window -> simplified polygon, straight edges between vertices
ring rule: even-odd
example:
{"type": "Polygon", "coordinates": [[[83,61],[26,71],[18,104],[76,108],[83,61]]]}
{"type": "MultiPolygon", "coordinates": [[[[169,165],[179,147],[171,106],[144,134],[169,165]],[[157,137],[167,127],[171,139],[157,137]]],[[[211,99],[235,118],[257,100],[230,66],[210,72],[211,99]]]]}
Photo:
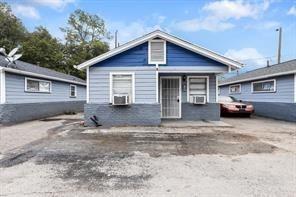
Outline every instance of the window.
{"type": "Polygon", "coordinates": [[[252,91],[253,93],[268,92],[275,92],[276,90],[276,81],[274,78],[273,80],[269,80],[254,82],[252,82],[252,91]]]}
{"type": "Polygon", "coordinates": [[[166,64],[166,42],[163,40],[151,40],[150,42],[149,40],[149,45],[148,49],[149,51],[148,63],[151,64],[166,64]]]}
{"type": "Polygon", "coordinates": [[[77,93],[77,86],[75,85],[70,85],[70,97],[76,97],[77,93]]]}
{"type": "Polygon", "coordinates": [[[204,77],[188,77],[187,86],[187,101],[191,103],[193,102],[193,96],[205,96],[207,101],[208,103],[209,101],[209,90],[208,92],[209,86],[208,80],[210,79],[206,76],[204,77]]]}
{"type": "Polygon", "coordinates": [[[111,73],[110,76],[110,102],[111,104],[113,100],[113,96],[128,96],[129,103],[135,102],[134,101],[134,73],[111,73]]]}
{"type": "Polygon", "coordinates": [[[241,93],[241,84],[237,84],[233,85],[230,85],[229,88],[229,93],[232,94],[236,94],[241,93]]]}
{"type": "Polygon", "coordinates": [[[42,80],[29,78],[25,78],[25,91],[28,92],[35,92],[46,93],[50,93],[51,91],[51,82],[49,81],[42,80]]]}

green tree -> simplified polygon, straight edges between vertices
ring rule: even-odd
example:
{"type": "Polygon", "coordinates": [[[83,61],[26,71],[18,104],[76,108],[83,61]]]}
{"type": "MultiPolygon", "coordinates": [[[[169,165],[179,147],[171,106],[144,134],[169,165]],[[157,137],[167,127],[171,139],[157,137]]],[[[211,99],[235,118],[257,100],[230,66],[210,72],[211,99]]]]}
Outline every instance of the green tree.
{"type": "Polygon", "coordinates": [[[72,44],[76,45],[85,44],[91,43],[99,40],[100,41],[104,39],[110,39],[110,34],[106,29],[104,20],[100,18],[100,17],[96,15],[92,15],[82,10],[78,9],[73,12],[70,16],[68,20],[68,26],[64,28],[60,28],[62,32],[66,33],[65,34],[65,38],[68,44],[72,44]]]}
{"type": "Polygon", "coordinates": [[[106,41],[111,39],[110,33],[106,30],[105,23],[103,19],[96,15],[92,15],[79,9],[71,14],[69,18],[67,23],[67,27],[61,29],[61,31],[65,33],[65,37],[66,43],[65,47],[66,55],[66,59],[67,65],[77,65],[83,62],[99,55],[109,50],[109,46],[106,41]]]}
{"type": "Polygon", "coordinates": [[[36,28],[34,32],[27,34],[26,38],[22,43],[22,53],[23,55],[22,60],[28,62],[35,64],[37,64],[43,67],[49,68],[55,70],[66,73],[69,73],[69,71],[63,62],[63,47],[61,43],[55,38],[51,36],[51,35],[45,27],[40,26],[36,28]]]}
{"type": "Polygon", "coordinates": [[[1,2],[0,3],[0,47],[4,47],[8,51],[9,51],[19,45],[25,38],[26,33],[27,35],[27,31],[20,20],[12,13],[10,6],[5,3],[1,2]]]}

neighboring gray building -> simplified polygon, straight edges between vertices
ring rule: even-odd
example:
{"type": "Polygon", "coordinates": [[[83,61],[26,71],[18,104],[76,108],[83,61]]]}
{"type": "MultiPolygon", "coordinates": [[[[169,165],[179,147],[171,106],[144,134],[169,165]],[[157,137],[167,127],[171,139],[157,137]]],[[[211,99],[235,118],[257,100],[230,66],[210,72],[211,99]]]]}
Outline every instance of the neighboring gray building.
{"type": "Polygon", "coordinates": [[[204,120],[220,120],[220,107],[217,101],[217,75],[233,69],[241,68],[241,64],[204,48],[197,46],[161,31],[157,30],[125,44],[97,57],[83,63],[76,68],[81,69],[86,69],[87,73],[87,103],[85,106],[85,121],[87,125],[94,125],[90,118],[96,116],[100,124],[107,125],[159,125],[163,119],[204,120]]]}
{"type": "Polygon", "coordinates": [[[79,78],[27,63],[21,61],[17,61],[13,64],[8,65],[8,63],[5,59],[5,57],[0,55],[0,124],[8,124],[30,120],[43,118],[68,112],[76,112],[83,111],[83,106],[86,99],[86,86],[85,81],[79,78]]]}
{"type": "Polygon", "coordinates": [[[254,105],[255,109],[255,113],[258,115],[284,120],[291,121],[296,121],[296,60],[289,61],[267,67],[258,69],[248,72],[239,75],[219,82],[219,86],[220,90],[220,95],[227,95],[235,97],[237,99],[250,102],[254,105]]]}

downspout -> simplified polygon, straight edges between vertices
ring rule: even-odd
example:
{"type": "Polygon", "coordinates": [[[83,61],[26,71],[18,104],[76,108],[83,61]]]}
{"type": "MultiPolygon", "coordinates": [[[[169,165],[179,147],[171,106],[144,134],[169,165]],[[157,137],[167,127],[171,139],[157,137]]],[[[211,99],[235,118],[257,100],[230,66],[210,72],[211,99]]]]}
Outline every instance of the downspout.
{"type": "Polygon", "coordinates": [[[89,103],[89,67],[87,67],[86,72],[86,103],[89,103]]]}
{"type": "Polygon", "coordinates": [[[4,67],[0,68],[0,96],[1,94],[0,100],[0,104],[4,104],[6,101],[6,89],[5,85],[6,87],[5,81],[6,83],[5,76],[5,72],[3,68],[4,67]]]}
{"type": "Polygon", "coordinates": [[[159,71],[159,66],[160,65],[156,64],[156,103],[159,103],[159,72],[158,69],[159,71]]]}

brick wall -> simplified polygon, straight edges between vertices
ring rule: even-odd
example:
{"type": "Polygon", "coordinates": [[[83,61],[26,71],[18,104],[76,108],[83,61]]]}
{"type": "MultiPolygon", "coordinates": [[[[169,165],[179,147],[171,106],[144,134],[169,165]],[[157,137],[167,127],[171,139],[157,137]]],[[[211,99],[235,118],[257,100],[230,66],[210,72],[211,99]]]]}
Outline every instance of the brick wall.
{"type": "Polygon", "coordinates": [[[220,105],[216,103],[208,103],[204,105],[196,105],[189,103],[183,103],[182,106],[182,119],[185,120],[193,121],[196,120],[206,120],[215,121],[220,120],[220,105]]]}
{"type": "Polygon", "coordinates": [[[254,106],[256,116],[257,115],[272,118],[282,120],[296,122],[296,103],[289,103],[269,102],[251,102],[254,106]]]}
{"type": "Polygon", "coordinates": [[[85,124],[88,126],[94,126],[94,123],[89,118],[95,115],[98,119],[98,122],[103,125],[112,126],[138,125],[160,125],[161,121],[160,114],[160,104],[134,104],[126,106],[114,106],[107,104],[85,104],[84,110],[85,114],[85,124]]]}
{"type": "Polygon", "coordinates": [[[22,122],[36,119],[40,119],[48,117],[66,113],[67,112],[81,112],[83,111],[84,101],[68,101],[66,102],[53,102],[31,103],[9,104],[1,104],[0,107],[0,124],[10,124],[22,122]]]}

